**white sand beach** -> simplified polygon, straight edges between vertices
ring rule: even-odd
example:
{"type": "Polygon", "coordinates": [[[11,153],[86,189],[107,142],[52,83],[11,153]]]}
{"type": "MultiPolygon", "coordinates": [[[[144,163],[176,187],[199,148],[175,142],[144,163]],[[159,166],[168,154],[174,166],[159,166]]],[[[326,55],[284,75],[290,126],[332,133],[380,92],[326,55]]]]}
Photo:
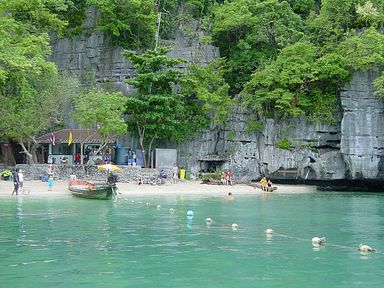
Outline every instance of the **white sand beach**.
{"type": "MultiPolygon", "coordinates": [[[[132,183],[117,183],[118,190],[121,195],[126,197],[130,195],[186,195],[188,194],[203,195],[223,196],[230,192],[234,195],[244,195],[266,193],[271,193],[275,194],[284,193],[308,193],[316,191],[316,186],[304,185],[286,185],[274,184],[273,186],[279,187],[273,192],[263,192],[261,189],[255,188],[245,184],[236,184],[231,186],[219,185],[213,185],[201,184],[201,181],[180,181],[176,184],[168,182],[162,185],[151,185],[147,184],[139,185],[132,183]]],[[[54,182],[53,189],[52,191],[48,191],[48,184],[45,182],[35,180],[33,181],[24,181],[24,191],[29,192],[28,196],[71,196],[70,192],[68,189],[68,181],[59,180],[54,182]]],[[[0,186],[0,197],[8,196],[11,197],[13,186],[13,182],[9,181],[1,181],[0,186]]]]}

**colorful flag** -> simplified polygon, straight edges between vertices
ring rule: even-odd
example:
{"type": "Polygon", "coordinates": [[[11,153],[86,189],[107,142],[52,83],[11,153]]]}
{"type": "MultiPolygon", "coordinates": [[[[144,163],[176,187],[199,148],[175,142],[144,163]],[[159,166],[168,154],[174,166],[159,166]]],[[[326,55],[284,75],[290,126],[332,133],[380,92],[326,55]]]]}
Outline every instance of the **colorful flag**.
{"type": "Polygon", "coordinates": [[[70,130],[68,138],[68,145],[71,145],[72,143],[72,139],[73,141],[72,137],[72,133],[70,130]]]}
{"type": "Polygon", "coordinates": [[[50,137],[50,141],[53,146],[55,145],[56,138],[55,137],[54,133],[52,132],[50,137]]]}

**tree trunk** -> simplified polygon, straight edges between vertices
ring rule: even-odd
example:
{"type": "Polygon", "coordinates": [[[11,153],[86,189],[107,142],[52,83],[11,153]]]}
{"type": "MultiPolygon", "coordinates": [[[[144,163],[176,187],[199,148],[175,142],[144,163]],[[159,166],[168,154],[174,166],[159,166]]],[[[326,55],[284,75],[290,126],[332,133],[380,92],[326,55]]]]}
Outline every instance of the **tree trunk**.
{"type": "Polygon", "coordinates": [[[36,145],[32,145],[31,147],[31,151],[30,149],[32,156],[32,160],[34,163],[38,163],[37,150],[38,147],[34,146],[36,145]]]}
{"type": "Polygon", "coordinates": [[[145,129],[144,127],[141,131],[139,123],[136,123],[139,137],[139,141],[142,153],[144,167],[147,168],[147,164],[145,155],[144,142],[145,129]]]}
{"type": "Polygon", "coordinates": [[[143,162],[145,168],[147,168],[147,164],[146,160],[145,153],[144,145],[142,141],[140,141],[140,145],[142,153],[143,160],[144,164],[143,162]]]}
{"type": "Polygon", "coordinates": [[[151,159],[152,160],[151,154],[152,150],[152,146],[153,142],[157,137],[156,134],[151,140],[148,147],[148,163],[150,164],[152,163],[151,159]]]}
{"type": "Polygon", "coordinates": [[[14,166],[16,163],[14,156],[13,150],[11,145],[7,143],[3,144],[1,144],[1,148],[3,153],[3,160],[5,164],[12,166],[14,166]]]}
{"type": "Polygon", "coordinates": [[[27,159],[27,163],[32,164],[34,164],[32,155],[25,146],[23,142],[21,141],[18,142],[18,143],[22,148],[23,152],[21,153],[23,153],[28,157],[27,159]]]}

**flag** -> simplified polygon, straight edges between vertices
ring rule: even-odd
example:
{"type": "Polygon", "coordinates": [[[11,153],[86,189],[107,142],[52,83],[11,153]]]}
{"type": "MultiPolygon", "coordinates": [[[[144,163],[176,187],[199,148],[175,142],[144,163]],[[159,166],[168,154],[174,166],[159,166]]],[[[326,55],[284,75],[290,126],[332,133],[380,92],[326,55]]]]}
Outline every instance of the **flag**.
{"type": "Polygon", "coordinates": [[[55,145],[56,138],[55,137],[54,133],[52,132],[50,137],[50,141],[53,146],[55,145]]]}
{"type": "Polygon", "coordinates": [[[72,137],[72,133],[70,130],[68,138],[68,145],[71,145],[72,143],[72,139],[73,141],[72,137]]]}

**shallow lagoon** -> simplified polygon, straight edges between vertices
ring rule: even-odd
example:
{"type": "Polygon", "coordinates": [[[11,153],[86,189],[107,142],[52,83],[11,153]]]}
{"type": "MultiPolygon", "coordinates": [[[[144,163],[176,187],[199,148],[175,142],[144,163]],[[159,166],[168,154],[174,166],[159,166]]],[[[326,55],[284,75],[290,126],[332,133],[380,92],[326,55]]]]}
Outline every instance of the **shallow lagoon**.
{"type": "Polygon", "coordinates": [[[235,201],[229,202],[220,197],[200,196],[134,196],[115,202],[86,200],[74,198],[38,198],[34,197],[2,198],[0,202],[0,277],[2,287],[209,287],[384,287],[384,194],[332,193],[319,192],[303,194],[265,194],[237,196],[235,201]],[[377,248],[377,253],[363,254],[357,251],[358,243],[366,243],[377,248]],[[310,240],[313,236],[324,236],[328,239],[325,246],[313,247],[310,240]],[[277,233],[268,238],[263,231],[267,228],[273,228],[277,233]],[[186,214],[189,209],[195,213],[193,219],[187,219],[186,214]],[[204,222],[207,217],[213,218],[214,222],[210,227],[204,222]],[[231,227],[232,222],[239,224],[239,229],[234,231],[231,227]],[[169,211],[170,207],[176,210],[172,215],[169,211]]]}

